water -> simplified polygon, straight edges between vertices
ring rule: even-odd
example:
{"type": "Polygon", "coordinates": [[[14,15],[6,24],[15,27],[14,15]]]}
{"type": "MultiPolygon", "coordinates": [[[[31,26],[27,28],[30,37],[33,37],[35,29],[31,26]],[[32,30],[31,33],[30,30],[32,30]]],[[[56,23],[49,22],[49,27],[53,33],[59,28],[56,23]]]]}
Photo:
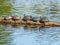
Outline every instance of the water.
{"type": "Polygon", "coordinates": [[[60,28],[59,27],[55,27],[45,28],[46,27],[40,28],[30,28],[22,26],[17,27],[19,28],[12,26],[14,27],[10,26],[0,26],[1,27],[0,30],[0,45],[54,45],[52,44],[56,45],[60,45],[60,28]],[[3,30],[3,28],[4,28],[4,29],[3,30]]]}
{"type": "MultiPolygon", "coordinates": [[[[60,27],[53,27],[45,28],[47,27],[37,28],[39,27],[31,28],[30,26],[20,25],[8,25],[10,24],[7,25],[3,24],[2,26],[0,23],[0,45],[60,45],[60,27]]],[[[12,1],[8,3],[5,1],[6,2],[2,4],[1,2],[0,5],[0,11],[1,9],[0,14],[0,18],[1,16],[4,17],[2,16],[13,15],[17,15],[21,17],[22,18],[24,14],[34,16],[36,17],[36,15],[39,16],[45,16],[51,21],[55,21],[60,22],[60,11],[59,11],[55,12],[57,13],[51,14],[49,9],[52,7],[49,7],[50,3],[51,2],[49,1],[55,2],[58,2],[57,10],[58,8],[60,10],[59,7],[60,9],[60,0],[55,1],[57,0],[34,0],[35,1],[31,0],[12,0],[14,1],[10,0],[12,1]],[[36,4],[39,4],[38,6],[34,5],[36,4]],[[45,4],[42,4],[41,1],[44,3],[45,4]],[[42,9],[44,11],[39,11],[42,9]],[[40,5],[40,4],[38,3],[41,3],[41,8],[40,5]],[[46,3],[48,1],[50,2],[46,3]],[[7,6],[7,7],[4,6],[8,5],[7,6]]]]}

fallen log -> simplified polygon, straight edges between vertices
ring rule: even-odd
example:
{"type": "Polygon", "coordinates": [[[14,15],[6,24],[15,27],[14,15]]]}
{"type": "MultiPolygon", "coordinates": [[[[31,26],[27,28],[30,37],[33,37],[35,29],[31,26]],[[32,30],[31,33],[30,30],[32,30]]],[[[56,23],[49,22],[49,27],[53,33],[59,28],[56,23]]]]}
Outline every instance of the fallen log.
{"type": "Polygon", "coordinates": [[[46,26],[56,27],[60,27],[60,22],[46,22],[45,25],[46,26]]]}
{"type": "Polygon", "coordinates": [[[39,22],[27,21],[28,22],[21,20],[17,21],[9,21],[11,22],[7,21],[3,21],[0,23],[12,24],[20,24],[24,25],[22,24],[31,25],[36,25],[46,27],[50,26],[48,27],[60,27],[60,22],[45,22],[45,26],[44,24],[39,22]]]}
{"type": "Polygon", "coordinates": [[[26,25],[24,24],[29,25],[38,25],[39,28],[39,26],[42,27],[49,27],[47,26],[52,27],[60,27],[60,22],[53,22],[47,21],[43,19],[44,21],[41,20],[41,21],[42,22],[38,21],[35,22],[29,19],[25,21],[24,20],[19,18],[19,17],[14,16],[10,18],[0,18],[0,23],[13,24],[20,24],[24,25],[22,24],[26,25]],[[42,23],[43,22],[45,23],[42,23]]]}

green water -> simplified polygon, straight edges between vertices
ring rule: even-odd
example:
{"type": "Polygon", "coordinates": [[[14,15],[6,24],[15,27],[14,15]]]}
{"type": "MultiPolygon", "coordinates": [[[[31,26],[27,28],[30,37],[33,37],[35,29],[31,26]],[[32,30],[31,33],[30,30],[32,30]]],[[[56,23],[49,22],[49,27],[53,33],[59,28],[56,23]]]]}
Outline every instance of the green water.
{"type": "MultiPolygon", "coordinates": [[[[60,27],[54,27],[44,28],[46,27],[39,28],[35,27],[37,28],[28,28],[27,26],[17,25],[19,26],[15,25],[9,25],[3,24],[5,25],[0,24],[0,45],[60,45],[60,27]]],[[[55,1],[57,0],[50,0],[52,1],[48,0],[33,0],[35,1],[31,0],[0,0],[0,17],[2,17],[10,15],[17,15],[22,18],[24,15],[24,14],[34,16],[32,17],[36,16],[35,17],[41,16],[45,16],[51,21],[53,21],[60,22],[60,8],[59,10],[60,6],[60,2],[59,4],[60,1],[59,0],[55,1]],[[56,12],[52,12],[50,9],[52,8],[53,10],[55,6],[56,8],[54,9],[58,10],[56,12]],[[51,6],[52,5],[54,6],[51,6]]]]}

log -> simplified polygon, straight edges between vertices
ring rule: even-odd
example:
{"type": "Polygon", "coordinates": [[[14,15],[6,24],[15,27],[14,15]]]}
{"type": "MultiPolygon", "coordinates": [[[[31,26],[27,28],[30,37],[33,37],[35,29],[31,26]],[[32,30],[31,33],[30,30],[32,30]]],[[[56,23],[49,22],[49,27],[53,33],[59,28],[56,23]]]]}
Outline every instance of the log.
{"type": "Polygon", "coordinates": [[[29,25],[30,24],[30,25],[38,25],[40,27],[40,26],[46,27],[49,26],[49,27],[60,27],[60,22],[50,22],[49,20],[48,22],[44,22],[44,23],[40,22],[39,21],[35,22],[31,20],[24,21],[23,19],[18,18],[16,16],[15,17],[9,18],[8,19],[4,20],[4,18],[0,18],[0,23],[6,23],[6,24],[10,24],[11,23],[11,24],[22,24],[23,25],[23,24],[26,24],[29,25]],[[16,20],[12,20],[16,18],[16,20]],[[12,19],[12,18],[14,18],[12,19]]]}
{"type": "Polygon", "coordinates": [[[45,25],[46,26],[56,27],[60,27],[60,22],[46,22],[45,25]]]}

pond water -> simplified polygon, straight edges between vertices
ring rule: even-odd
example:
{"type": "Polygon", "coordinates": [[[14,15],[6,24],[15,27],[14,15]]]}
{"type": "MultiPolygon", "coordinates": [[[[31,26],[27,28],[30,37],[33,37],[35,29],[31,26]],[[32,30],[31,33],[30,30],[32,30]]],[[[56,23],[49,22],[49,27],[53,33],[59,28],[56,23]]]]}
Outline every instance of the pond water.
{"type": "Polygon", "coordinates": [[[54,45],[52,44],[56,45],[60,45],[60,28],[58,27],[54,27],[44,28],[46,27],[38,28],[29,28],[25,26],[12,26],[14,25],[10,26],[12,25],[6,26],[7,25],[3,26],[1,24],[0,29],[0,45],[54,45]]]}
{"type": "MultiPolygon", "coordinates": [[[[60,27],[50,27],[48,28],[44,27],[40,28],[36,27],[32,28],[28,26],[20,25],[1,25],[0,23],[0,45],[60,45],[60,27]]],[[[7,15],[17,15],[21,17],[22,18],[24,14],[34,16],[38,15],[36,16],[45,16],[51,21],[56,21],[60,22],[60,8],[59,10],[60,6],[60,0],[55,1],[57,0],[43,0],[39,1],[41,0],[33,0],[35,1],[29,0],[13,0],[15,1],[10,0],[13,1],[10,3],[14,5],[10,7],[12,8],[8,8],[7,10],[7,6],[3,11],[3,7],[1,11],[0,10],[0,15],[6,16],[7,15]],[[58,4],[57,8],[59,11],[58,10],[56,14],[54,13],[55,14],[50,14],[50,10],[49,12],[50,7],[47,5],[51,3],[49,2],[51,1],[54,2],[54,1],[58,2],[58,4]],[[47,6],[45,7],[49,7],[47,9],[49,10],[45,10],[46,8],[43,10],[43,14],[39,9],[40,9],[39,7],[37,10],[37,8],[39,5],[37,7],[35,4],[41,3],[42,5],[41,1],[47,4],[45,5],[44,3],[45,6],[40,5],[43,7],[41,7],[41,8],[47,6]],[[49,1],[48,3],[47,3],[45,2],[49,1]],[[40,11],[41,13],[38,12],[40,11]]],[[[6,3],[8,5],[5,1],[4,5],[6,3]]],[[[2,6],[4,6],[3,4],[2,6]]]]}

